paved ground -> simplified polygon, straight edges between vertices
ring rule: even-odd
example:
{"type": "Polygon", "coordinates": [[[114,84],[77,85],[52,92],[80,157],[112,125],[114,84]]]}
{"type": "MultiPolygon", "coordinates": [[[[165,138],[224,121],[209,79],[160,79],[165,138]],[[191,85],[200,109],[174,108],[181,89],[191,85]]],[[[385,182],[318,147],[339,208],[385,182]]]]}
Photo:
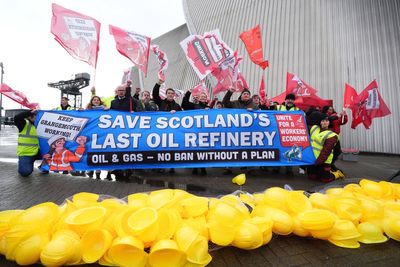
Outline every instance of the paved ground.
{"type": "MultiPolygon", "coordinates": [[[[271,186],[283,186],[287,184],[295,189],[314,190],[321,190],[331,186],[308,180],[305,176],[299,175],[288,177],[284,174],[275,174],[271,172],[265,172],[258,169],[248,170],[246,184],[240,188],[230,182],[232,176],[224,176],[221,169],[210,169],[207,176],[193,176],[190,169],[178,169],[175,175],[161,174],[149,171],[137,174],[140,178],[133,179],[128,183],[95,180],[87,178],[58,174],[43,175],[37,171],[29,178],[19,177],[16,171],[17,163],[15,152],[17,133],[15,128],[8,127],[0,131],[0,210],[15,209],[24,209],[43,202],[50,201],[60,204],[67,198],[76,193],[84,191],[110,195],[122,198],[132,193],[150,191],[168,187],[173,188],[185,189],[197,195],[214,196],[223,195],[239,189],[252,193],[262,191],[271,186]]],[[[272,241],[267,245],[255,250],[245,251],[229,247],[211,251],[213,259],[209,266],[315,266],[361,266],[397,266],[400,261],[400,243],[392,240],[383,244],[369,245],[363,245],[358,249],[345,249],[334,246],[328,242],[309,238],[301,238],[294,236],[279,236],[275,235],[272,241]]],[[[347,162],[341,161],[337,164],[345,171],[348,177],[353,177],[344,182],[355,181],[360,178],[366,178],[378,180],[384,180],[400,169],[400,156],[360,155],[358,162],[347,162]]],[[[14,262],[7,261],[4,257],[0,255],[0,266],[17,266],[14,262]]],[[[400,183],[400,176],[393,180],[400,183]]],[[[233,170],[238,175],[241,170],[233,170]]]]}

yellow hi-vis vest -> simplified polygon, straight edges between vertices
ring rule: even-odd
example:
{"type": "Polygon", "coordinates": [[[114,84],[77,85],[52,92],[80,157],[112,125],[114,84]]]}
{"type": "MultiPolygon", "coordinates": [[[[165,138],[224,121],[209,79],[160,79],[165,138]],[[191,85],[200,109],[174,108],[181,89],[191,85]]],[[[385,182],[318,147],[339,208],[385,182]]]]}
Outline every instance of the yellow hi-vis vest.
{"type": "Polygon", "coordinates": [[[288,110],[285,105],[278,105],[277,108],[278,111],[294,111],[301,110],[297,107],[293,107],[288,110]]]}
{"type": "Polygon", "coordinates": [[[23,129],[19,134],[18,138],[17,155],[20,156],[34,156],[38,153],[39,149],[39,143],[35,126],[29,121],[25,119],[26,123],[23,129]]]}
{"type": "MultiPolygon", "coordinates": [[[[324,142],[325,144],[326,139],[331,138],[338,135],[335,132],[328,130],[321,132],[320,131],[320,127],[316,125],[313,125],[310,131],[311,144],[312,144],[313,151],[315,158],[318,158],[323,148],[324,142]]],[[[326,160],[325,163],[329,164],[332,162],[333,156],[333,149],[330,154],[326,160]]]]}
{"type": "MultiPolygon", "coordinates": [[[[61,106],[57,106],[59,107],[55,108],[55,110],[62,110],[62,107],[61,106]]],[[[69,108],[68,106],[66,110],[73,110],[73,109],[70,105],[69,108]]]]}

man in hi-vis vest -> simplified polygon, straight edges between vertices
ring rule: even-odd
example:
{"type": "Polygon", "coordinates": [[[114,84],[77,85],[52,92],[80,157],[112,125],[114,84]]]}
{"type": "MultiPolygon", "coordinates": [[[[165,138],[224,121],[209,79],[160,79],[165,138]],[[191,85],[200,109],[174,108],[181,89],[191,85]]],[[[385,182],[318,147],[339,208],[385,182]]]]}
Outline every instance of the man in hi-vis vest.
{"type": "Polygon", "coordinates": [[[30,175],[33,171],[34,161],[41,158],[39,151],[39,143],[34,123],[36,116],[37,110],[29,110],[17,114],[14,118],[14,122],[17,127],[19,131],[18,140],[17,153],[18,159],[18,171],[21,176],[25,177],[30,175]]]}

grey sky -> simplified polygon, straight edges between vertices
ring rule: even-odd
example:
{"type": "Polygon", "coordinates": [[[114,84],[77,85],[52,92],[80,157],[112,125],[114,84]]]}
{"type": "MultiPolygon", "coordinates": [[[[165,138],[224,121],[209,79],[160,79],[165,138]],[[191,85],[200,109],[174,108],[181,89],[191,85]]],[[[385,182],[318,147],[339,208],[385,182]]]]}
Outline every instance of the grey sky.
{"type": "MultiPolygon", "coordinates": [[[[108,31],[109,24],[155,38],[185,23],[182,6],[182,0],[61,0],[56,1],[44,0],[31,1],[27,0],[0,0],[0,60],[4,65],[4,82],[14,89],[24,92],[31,102],[39,102],[42,109],[51,109],[57,106],[59,102],[59,90],[47,87],[47,83],[70,79],[74,73],[88,72],[93,77],[94,69],[87,64],[71,57],[55,40],[50,31],[50,26],[52,14],[51,3],[56,3],[66,8],[79,12],[97,19],[101,23],[100,48],[95,83],[98,95],[103,96],[112,95],[114,89],[120,82],[124,70],[133,64],[117,52],[113,38],[108,31]]],[[[3,107],[7,109],[20,107],[3,95],[3,107]]],[[[93,78],[90,86],[82,90],[84,106],[88,101],[93,78]]]]}

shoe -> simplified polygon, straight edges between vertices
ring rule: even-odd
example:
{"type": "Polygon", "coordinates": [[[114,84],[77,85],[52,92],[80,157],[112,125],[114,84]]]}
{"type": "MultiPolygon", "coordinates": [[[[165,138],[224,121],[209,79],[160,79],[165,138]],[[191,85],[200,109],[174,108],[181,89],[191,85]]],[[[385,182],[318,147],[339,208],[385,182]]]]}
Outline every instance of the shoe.
{"type": "Polygon", "coordinates": [[[107,180],[112,181],[111,172],[112,171],[108,171],[107,174],[106,178],[104,179],[107,180]]]}
{"type": "Polygon", "coordinates": [[[207,172],[205,168],[201,168],[201,174],[202,176],[206,176],[207,174],[207,172]]]}
{"type": "Polygon", "coordinates": [[[93,178],[94,171],[91,171],[87,172],[87,174],[89,178],[93,178]]]}
{"type": "Polygon", "coordinates": [[[172,167],[169,171],[169,174],[174,174],[175,173],[175,169],[173,168],[172,167]]]}
{"type": "Polygon", "coordinates": [[[338,170],[333,172],[332,171],[330,172],[334,175],[335,179],[335,180],[340,179],[344,179],[345,177],[345,176],[342,171],[338,170]]]}

